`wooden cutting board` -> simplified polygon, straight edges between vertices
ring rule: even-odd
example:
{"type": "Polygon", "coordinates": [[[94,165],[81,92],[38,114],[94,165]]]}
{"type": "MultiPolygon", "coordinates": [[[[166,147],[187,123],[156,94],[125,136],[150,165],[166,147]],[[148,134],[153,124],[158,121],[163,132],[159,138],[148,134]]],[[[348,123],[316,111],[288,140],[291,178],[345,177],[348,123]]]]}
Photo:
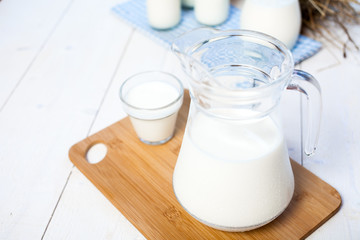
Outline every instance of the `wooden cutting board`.
{"type": "Polygon", "coordinates": [[[241,233],[233,233],[216,230],[206,226],[191,217],[178,203],[172,190],[172,175],[181,143],[186,123],[190,99],[186,91],[183,107],[180,111],[174,138],[166,144],[158,146],[152,146],[144,144],[138,140],[128,118],[122,120],[72,146],[68,155],[75,165],[108,199],[146,238],[155,240],[168,239],[174,240],[195,239],[272,239],[303,239],[309,235],[337,212],[341,204],[341,198],[338,192],[332,187],[291,159],[295,180],[295,193],[289,206],[280,216],[270,223],[258,229],[241,233]],[[85,157],[88,149],[96,143],[104,143],[108,149],[106,157],[100,162],[96,164],[89,164],[85,157]]]}

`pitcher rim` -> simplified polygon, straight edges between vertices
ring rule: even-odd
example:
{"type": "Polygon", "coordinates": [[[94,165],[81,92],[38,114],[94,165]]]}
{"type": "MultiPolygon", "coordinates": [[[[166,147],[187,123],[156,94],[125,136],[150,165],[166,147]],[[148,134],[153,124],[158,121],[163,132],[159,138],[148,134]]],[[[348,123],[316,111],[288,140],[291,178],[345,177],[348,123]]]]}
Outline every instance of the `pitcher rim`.
{"type": "MultiPolygon", "coordinates": [[[[206,42],[222,37],[240,36],[249,37],[263,41],[267,42],[284,55],[284,59],[281,63],[286,63],[287,66],[285,71],[283,71],[275,78],[271,78],[274,80],[262,86],[257,86],[256,88],[238,89],[234,89],[231,91],[248,91],[248,92],[261,90],[262,89],[266,89],[286,79],[290,75],[291,75],[294,69],[294,62],[293,57],[291,52],[284,43],[274,37],[264,33],[256,31],[243,29],[236,29],[222,30],[214,28],[208,27],[198,27],[200,28],[193,29],[182,34],[175,38],[171,45],[172,52],[181,54],[185,55],[200,66],[202,67],[204,65],[196,59],[190,55],[188,53],[196,49],[201,45],[199,41],[191,45],[189,49],[185,49],[181,50],[176,43],[177,41],[181,41],[180,39],[189,34],[196,31],[203,30],[211,31],[217,35],[206,40],[206,42]]],[[[206,87],[214,88],[209,86],[208,86],[206,87]]]]}

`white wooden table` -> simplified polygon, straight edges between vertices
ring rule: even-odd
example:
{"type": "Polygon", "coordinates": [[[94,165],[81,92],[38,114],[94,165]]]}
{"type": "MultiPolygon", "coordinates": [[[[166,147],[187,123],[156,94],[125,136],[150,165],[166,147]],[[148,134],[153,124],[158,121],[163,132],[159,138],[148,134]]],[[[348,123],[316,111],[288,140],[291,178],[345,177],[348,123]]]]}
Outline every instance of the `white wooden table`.
{"type": "MultiPolygon", "coordinates": [[[[123,0],[31,0],[1,0],[0,5],[0,239],[143,239],[143,237],[79,171],[70,162],[67,154],[71,145],[125,117],[118,98],[118,90],[122,82],[132,74],[146,70],[165,70],[185,79],[184,74],[172,53],[154,42],[120,20],[109,9],[123,0]]],[[[300,114],[300,98],[298,93],[286,93],[283,101],[285,130],[291,157],[337,189],[342,196],[343,204],[339,212],[307,239],[360,239],[360,59],[359,52],[349,53],[346,59],[342,58],[341,50],[325,42],[324,47],[318,54],[302,63],[299,67],[315,75],[320,82],[323,96],[323,116],[318,153],[309,159],[302,154],[300,114]]],[[[352,32],[356,41],[360,43],[360,27],[353,27],[352,32]]]]}

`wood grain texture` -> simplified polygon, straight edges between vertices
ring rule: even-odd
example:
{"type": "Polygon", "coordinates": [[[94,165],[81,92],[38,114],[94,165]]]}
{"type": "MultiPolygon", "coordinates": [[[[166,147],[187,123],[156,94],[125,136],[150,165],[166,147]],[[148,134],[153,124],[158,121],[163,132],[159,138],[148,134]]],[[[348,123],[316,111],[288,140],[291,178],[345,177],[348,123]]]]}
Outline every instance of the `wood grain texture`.
{"type": "Polygon", "coordinates": [[[56,29],[58,24],[63,18],[72,2],[71,0],[59,1],[50,1],[36,0],[30,1],[14,0],[12,1],[3,1],[0,5],[0,57],[0,77],[1,81],[0,94],[0,109],[2,108],[16,86],[22,81],[41,51],[47,43],[52,34],[56,29]]]}
{"type": "Polygon", "coordinates": [[[213,229],[202,224],[191,217],[180,205],[175,198],[172,188],[172,174],[180,147],[183,134],[186,123],[188,108],[190,100],[187,93],[183,106],[180,112],[175,135],[173,139],[164,145],[156,146],[145,145],[138,140],[132,128],[128,117],[74,145],[70,150],[69,157],[74,164],[147,239],[281,239],[304,239],[329,218],[339,209],[341,202],[340,196],[335,189],[292,160],[292,165],[295,177],[295,193],[289,206],[282,215],[266,226],[252,231],[241,233],[230,233],[213,229]],[[100,142],[107,144],[108,152],[104,160],[96,164],[91,164],[86,161],[85,156],[88,149],[94,144],[100,142]]]}
{"type": "MultiPolygon", "coordinates": [[[[312,73],[318,80],[322,89],[323,107],[323,114],[318,149],[314,156],[304,158],[304,166],[312,172],[336,188],[341,195],[343,201],[343,205],[340,212],[329,221],[315,233],[311,235],[311,240],[324,239],[330,240],[345,239],[352,239],[356,240],[360,239],[360,163],[359,159],[360,153],[360,96],[358,92],[360,85],[359,77],[360,73],[360,56],[359,52],[351,52],[346,59],[342,59],[342,50],[326,46],[326,48],[314,57],[303,63],[303,69],[312,73]],[[321,65],[317,67],[314,65],[321,65]]],[[[360,44],[360,28],[358,27],[351,30],[354,37],[360,44]]]]}
{"type": "MultiPolygon", "coordinates": [[[[103,195],[74,167],[66,187],[47,230],[44,239],[65,239],[69,240],[88,239],[117,239],[125,240],[134,239],[138,240],[144,238],[136,229],[121,213],[117,211],[109,201],[105,200],[103,195]],[[97,229],[89,233],[88,229],[97,229]]],[[[101,106],[96,105],[98,112],[95,119],[89,130],[90,135],[95,133],[117,121],[127,116],[122,110],[118,92],[123,81],[132,75],[138,72],[152,70],[156,69],[161,70],[164,55],[168,52],[163,47],[148,39],[140,33],[136,31],[129,35],[126,45],[118,39],[110,40],[117,43],[119,47],[123,47],[127,51],[123,51],[120,61],[108,90],[105,94],[101,106]]],[[[122,21],[118,21],[117,17],[110,15],[118,26],[111,29],[122,29],[121,31],[115,30],[126,39],[124,29],[125,25],[122,21]]],[[[110,7],[118,3],[115,1],[105,3],[110,7]]],[[[88,136],[84,136],[72,142],[67,148],[66,152],[73,143],[88,136]]],[[[98,83],[105,82],[101,76],[98,83]]]]}
{"type": "MultiPolygon", "coordinates": [[[[62,8],[63,15],[59,16],[60,1],[52,5],[43,1],[26,2],[17,0],[12,3],[2,2],[0,8],[14,4],[23,16],[16,21],[11,21],[19,14],[14,10],[13,18],[4,20],[0,9],[0,27],[1,43],[5,42],[14,43],[11,48],[20,47],[21,39],[29,41],[31,51],[35,50],[35,45],[45,40],[44,45],[36,52],[31,65],[24,64],[25,59],[17,57],[13,60],[7,53],[7,44],[0,44],[0,56],[1,62],[11,59],[10,63],[0,67],[0,96],[4,87],[9,86],[6,82],[16,80],[5,72],[16,74],[24,71],[23,65],[30,67],[0,113],[0,240],[42,239],[55,210],[73,166],[68,160],[67,153],[70,146],[75,142],[86,137],[122,54],[125,49],[131,30],[127,25],[119,23],[108,11],[117,1],[109,1],[105,4],[101,1],[76,0],[72,1],[64,1],[62,8]],[[38,31],[54,29],[52,33],[37,35],[37,31],[30,25],[39,25],[38,31]],[[113,31],[121,27],[121,32],[113,31]],[[55,20],[48,15],[56,16],[55,20]],[[19,38],[19,42],[11,41],[19,38]],[[7,30],[12,29],[13,34],[7,30]],[[44,9],[38,11],[32,9],[44,9]]],[[[12,15],[11,9],[6,10],[7,15],[12,15]]]]}

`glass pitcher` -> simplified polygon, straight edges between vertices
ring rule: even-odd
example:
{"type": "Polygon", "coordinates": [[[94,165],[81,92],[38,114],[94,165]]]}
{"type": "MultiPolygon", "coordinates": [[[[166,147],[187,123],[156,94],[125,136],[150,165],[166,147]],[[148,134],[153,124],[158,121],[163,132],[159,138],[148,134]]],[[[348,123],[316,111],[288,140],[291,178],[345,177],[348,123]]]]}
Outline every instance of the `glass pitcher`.
{"type": "Polygon", "coordinates": [[[185,210],[198,220],[211,227],[226,231],[245,231],[257,228],[273,220],[283,212],[291,200],[294,190],[294,179],[284,136],[278,114],[277,108],[283,89],[299,90],[307,97],[307,112],[305,120],[307,127],[305,134],[305,153],[310,156],[316,148],[320,120],[321,104],[320,88],[315,79],[308,73],[294,69],[294,63],[290,52],[283,43],[267,35],[252,31],[237,30],[223,31],[207,28],[201,28],[185,34],[174,41],[172,49],[180,60],[183,68],[190,78],[189,83],[191,102],[189,116],[181,148],[173,175],[173,186],[176,197],[185,210]]]}

